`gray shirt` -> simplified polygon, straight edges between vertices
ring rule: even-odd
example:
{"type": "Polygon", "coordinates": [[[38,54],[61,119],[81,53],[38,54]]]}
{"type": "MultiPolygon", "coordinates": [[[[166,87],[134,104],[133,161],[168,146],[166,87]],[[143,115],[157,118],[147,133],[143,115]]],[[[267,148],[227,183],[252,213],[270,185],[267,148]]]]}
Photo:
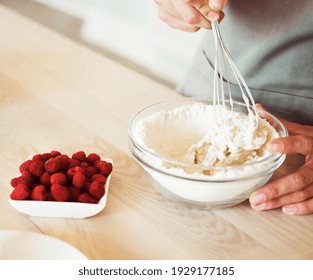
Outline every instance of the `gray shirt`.
{"type": "MultiPolygon", "coordinates": [[[[226,46],[227,47],[250,89],[256,102],[260,103],[270,111],[280,117],[300,123],[313,125],[313,0],[277,0],[273,1],[263,0],[230,0],[225,10],[225,17],[219,27],[226,46]]],[[[186,96],[193,96],[211,99],[213,82],[214,44],[212,31],[208,31],[204,37],[201,45],[185,77],[177,87],[178,91],[186,96]]],[[[236,81],[230,78],[233,96],[235,100],[242,101],[241,94],[236,81]]]]}

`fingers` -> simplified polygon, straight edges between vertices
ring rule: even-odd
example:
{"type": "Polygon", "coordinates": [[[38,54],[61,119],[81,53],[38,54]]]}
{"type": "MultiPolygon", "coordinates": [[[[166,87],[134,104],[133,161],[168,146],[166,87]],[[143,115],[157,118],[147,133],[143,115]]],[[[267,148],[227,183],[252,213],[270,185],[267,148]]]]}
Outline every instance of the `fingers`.
{"type": "Polygon", "coordinates": [[[292,153],[299,153],[303,155],[306,155],[313,151],[313,138],[308,136],[300,135],[294,135],[296,136],[291,136],[283,138],[279,138],[274,140],[270,143],[269,143],[267,147],[270,152],[273,153],[289,154],[292,153]]]}
{"type": "MultiPolygon", "coordinates": [[[[274,139],[267,147],[270,152],[284,154],[299,153],[305,156],[306,160],[305,164],[295,172],[284,177],[274,182],[267,184],[252,194],[249,199],[251,206],[254,210],[261,211],[282,207],[282,211],[287,214],[304,215],[309,214],[313,214],[313,126],[309,126],[301,125],[280,119],[288,130],[291,136],[283,138],[274,139]]],[[[256,104],[259,108],[265,110],[260,104],[256,104]]]]}
{"type": "Polygon", "coordinates": [[[195,32],[199,30],[200,28],[200,27],[190,24],[179,18],[175,17],[170,14],[165,10],[163,8],[159,8],[158,13],[160,19],[167,23],[167,24],[173,28],[181,30],[188,32],[195,32]]]}
{"type": "Polygon", "coordinates": [[[307,162],[306,164],[293,173],[264,186],[252,194],[249,199],[251,207],[255,210],[260,211],[283,207],[283,211],[286,213],[295,214],[304,214],[310,211],[313,202],[307,203],[307,200],[313,199],[313,167],[312,162],[307,162]]]}
{"type": "Polygon", "coordinates": [[[174,28],[190,32],[194,32],[200,29],[200,28],[211,29],[211,21],[209,20],[220,21],[224,18],[224,14],[221,10],[226,4],[227,0],[210,0],[210,2],[207,0],[154,0],[158,8],[158,14],[161,20],[162,20],[169,25],[174,28]]]}
{"type": "Polygon", "coordinates": [[[307,187],[295,192],[287,194],[272,200],[256,205],[251,204],[252,208],[257,211],[261,211],[278,208],[282,207],[282,211],[287,214],[296,214],[301,215],[311,213],[313,213],[313,184],[312,184],[307,187]],[[310,203],[307,202],[312,200],[310,203]]]}
{"type": "Polygon", "coordinates": [[[306,135],[312,137],[313,137],[313,128],[312,126],[302,125],[291,122],[285,121],[287,120],[280,119],[287,129],[290,135],[306,135]]]}
{"type": "Polygon", "coordinates": [[[275,181],[264,186],[255,192],[250,196],[250,201],[251,205],[255,206],[263,203],[269,201],[276,199],[284,195],[302,190],[305,187],[309,185],[313,182],[313,176],[312,167],[309,165],[305,165],[296,171],[296,172],[288,175],[275,181]]]}
{"type": "Polygon", "coordinates": [[[180,3],[182,4],[175,6],[176,10],[181,17],[183,21],[184,21],[188,24],[193,25],[200,28],[201,27],[207,29],[211,29],[211,24],[210,22],[204,14],[207,15],[208,13],[207,6],[205,6],[202,10],[203,14],[195,7],[184,3],[180,3]]]}
{"type": "Polygon", "coordinates": [[[209,0],[209,4],[210,8],[214,11],[218,11],[218,12],[222,10],[225,6],[227,4],[227,0],[209,0]]]}
{"type": "Polygon", "coordinates": [[[313,199],[311,199],[298,203],[290,204],[283,207],[282,206],[282,210],[285,214],[298,215],[305,215],[312,214],[313,212],[313,199]]]}

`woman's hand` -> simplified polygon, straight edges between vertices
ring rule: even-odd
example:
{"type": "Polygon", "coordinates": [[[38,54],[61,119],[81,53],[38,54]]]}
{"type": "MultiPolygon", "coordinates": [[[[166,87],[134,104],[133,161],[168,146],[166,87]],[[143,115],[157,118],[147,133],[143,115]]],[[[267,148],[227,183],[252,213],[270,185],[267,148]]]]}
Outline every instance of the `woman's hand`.
{"type": "Polygon", "coordinates": [[[269,144],[268,149],[273,153],[282,153],[286,154],[299,153],[305,156],[305,164],[296,171],[262,187],[251,195],[249,200],[252,208],[259,211],[282,207],[282,211],[287,214],[304,215],[313,213],[313,126],[306,126],[293,123],[282,120],[288,130],[290,135],[289,137],[276,139],[269,144]]]}
{"type": "Polygon", "coordinates": [[[158,7],[158,13],[160,18],[166,23],[172,27],[178,29],[189,32],[194,32],[200,29],[200,28],[211,29],[211,25],[210,20],[217,21],[221,21],[224,16],[222,10],[226,4],[228,0],[155,0],[158,7]]]}

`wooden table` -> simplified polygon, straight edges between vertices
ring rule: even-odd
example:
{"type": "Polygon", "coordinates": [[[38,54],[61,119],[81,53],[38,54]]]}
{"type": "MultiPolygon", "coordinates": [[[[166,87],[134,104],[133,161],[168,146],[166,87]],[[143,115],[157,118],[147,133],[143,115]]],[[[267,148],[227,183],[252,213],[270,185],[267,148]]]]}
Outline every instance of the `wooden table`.
{"type": "MultiPolygon", "coordinates": [[[[282,214],[281,209],[260,213],[253,211],[247,202],[228,209],[211,211],[192,209],[169,201],[153,189],[152,183],[131,155],[128,146],[128,134],[127,130],[130,118],[139,109],[154,102],[177,96],[172,90],[43,27],[5,8],[0,5],[0,143],[1,150],[0,165],[0,200],[1,210],[0,229],[28,231],[42,233],[63,240],[76,247],[90,259],[313,259],[313,216],[290,216],[282,214]],[[56,150],[69,155],[83,149],[86,153],[95,152],[114,160],[114,169],[106,208],[98,215],[85,219],[39,218],[27,216],[18,212],[9,205],[8,199],[11,192],[10,179],[18,175],[18,166],[28,155],[56,150]]],[[[290,172],[298,163],[298,158],[290,156],[274,177],[290,172]]]]}

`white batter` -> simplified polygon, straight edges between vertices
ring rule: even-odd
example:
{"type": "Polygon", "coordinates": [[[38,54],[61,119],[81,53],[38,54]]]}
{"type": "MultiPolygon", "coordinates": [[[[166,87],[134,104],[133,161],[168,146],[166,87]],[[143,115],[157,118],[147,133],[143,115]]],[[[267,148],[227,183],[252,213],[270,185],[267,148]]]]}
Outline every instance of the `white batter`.
{"type": "Polygon", "coordinates": [[[194,103],[196,104],[178,107],[170,111],[165,111],[157,112],[143,119],[137,127],[136,134],[141,144],[152,152],[174,160],[208,166],[224,166],[255,162],[270,156],[266,148],[267,143],[279,136],[275,129],[264,119],[260,118],[256,127],[247,114],[241,112],[233,111],[225,107],[219,107],[214,110],[214,106],[201,103],[194,103]],[[216,118],[216,109],[224,116],[217,123],[216,118]]]}

